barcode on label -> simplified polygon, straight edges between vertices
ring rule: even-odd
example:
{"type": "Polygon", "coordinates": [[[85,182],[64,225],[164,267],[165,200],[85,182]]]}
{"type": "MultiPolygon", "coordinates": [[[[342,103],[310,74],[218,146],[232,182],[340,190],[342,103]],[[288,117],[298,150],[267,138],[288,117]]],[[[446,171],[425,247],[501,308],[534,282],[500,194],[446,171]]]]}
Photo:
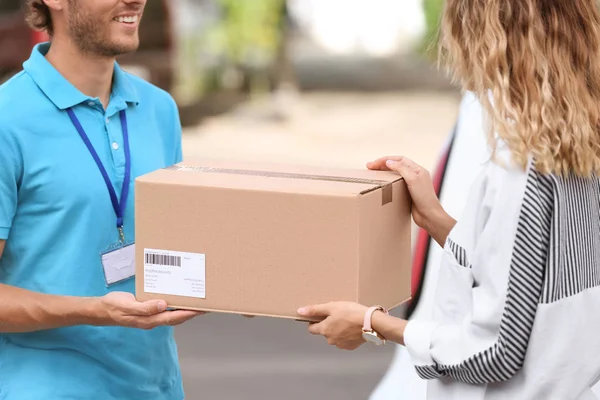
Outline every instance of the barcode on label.
{"type": "Polygon", "coordinates": [[[151,253],[145,253],[145,264],[165,266],[181,267],[181,256],[175,256],[159,254],[151,253]]]}

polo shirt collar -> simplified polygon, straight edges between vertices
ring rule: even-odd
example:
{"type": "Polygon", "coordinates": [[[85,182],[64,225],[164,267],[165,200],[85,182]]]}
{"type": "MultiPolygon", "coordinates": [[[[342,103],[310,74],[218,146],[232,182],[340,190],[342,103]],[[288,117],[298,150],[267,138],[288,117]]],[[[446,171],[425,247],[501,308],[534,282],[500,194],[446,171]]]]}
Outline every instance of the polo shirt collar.
{"type": "Polygon", "coordinates": [[[139,104],[139,98],[137,93],[133,85],[126,72],[123,71],[116,61],[114,67],[113,83],[112,96],[115,97],[120,98],[128,103],[139,104]]]}
{"type": "MultiPolygon", "coordinates": [[[[24,70],[44,93],[59,109],[64,110],[70,108],[87,101],[94,100],[82,93],[65,78],[60,73],[45,57],[50,47],[50,42],[37,44],[33,49],[30,58],[23,64],[24,70]]],[[[126,103],[139,104],[139,97],[134,87],[126,73],[121,69],[117,62],[115,62],[111,100],[122,101],[126,103]]]]}

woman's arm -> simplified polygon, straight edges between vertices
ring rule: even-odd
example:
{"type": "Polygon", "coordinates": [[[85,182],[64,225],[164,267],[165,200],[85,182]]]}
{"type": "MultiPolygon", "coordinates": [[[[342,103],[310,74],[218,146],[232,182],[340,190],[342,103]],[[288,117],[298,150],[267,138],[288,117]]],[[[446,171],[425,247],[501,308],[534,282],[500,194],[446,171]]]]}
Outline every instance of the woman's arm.
{"type": "Polygon", "coordinates": [[[432,211],[424,222],[422,228],[443,248],[445,244],[448,236],[456,224],[456,220],[453,218],[440,206],[439,210],[432,211]]]}
{"type": "Polygon", "coordinates": [[[389,156],[380,158],[367,164],[367,167],[372,170],[396,171],[404,180],[411,197],[412,203],[412,215],[414,220],[417,225],[427,231],[430,235],[439,245],[443,247],[449,233],[457,223],[450,215],[445,212],[435,192],[430,174],[427,170],[413,161],[405,157],[399,156],[389,156]]]}
{"type": "Polygon", "coordinates": [[[388,341],[397,343],[401,345],[405,345],[404,338],[404,334],[408,321],[398,318],[392,316],[376,310],[372,317],[372,328],[381,335],[388,341]]]}
{"type": "MultiPolygon", "coordinates": [[[[472,194],[460,223],[453,230],[443,254],[443,265],[439,272],[434,319],[405,321],[377,312],[372,317],[372,327],[387,339],[405,345],[420,376],[429,379],[447,376],[460,381],[476,384],[504,381],[519,371],[524,362],[543,286],[545,266],[548,257],[553,207],[552,183],[538,174],[493,167],[479,182],[472,194]]],[[[314,310],[326,319],[310,326],[309,332],[326,336],[331,343],[343,348],[353,348],[361,337],[362,321],[366,307],[347,302],[309,308],[308,316],[314,310]]]]}

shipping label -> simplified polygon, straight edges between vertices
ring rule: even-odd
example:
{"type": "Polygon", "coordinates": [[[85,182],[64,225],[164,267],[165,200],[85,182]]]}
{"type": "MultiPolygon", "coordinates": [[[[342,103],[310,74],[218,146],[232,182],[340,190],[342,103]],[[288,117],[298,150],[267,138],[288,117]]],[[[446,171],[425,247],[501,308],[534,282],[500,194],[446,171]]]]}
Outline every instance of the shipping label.
{"type": "Polygon", "coordinates": [[[182,296],[200,298],[206,298],[205,277],[205,254],[181,252],[153,249],[144,249],[144,291],[148,293],[182,296]]]}

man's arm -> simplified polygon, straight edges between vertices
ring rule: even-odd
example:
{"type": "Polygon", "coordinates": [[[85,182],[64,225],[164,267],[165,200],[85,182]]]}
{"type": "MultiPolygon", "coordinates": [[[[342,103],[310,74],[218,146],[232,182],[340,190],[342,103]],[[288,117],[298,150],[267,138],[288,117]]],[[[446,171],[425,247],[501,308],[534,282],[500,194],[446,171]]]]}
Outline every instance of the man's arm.
{"type": "MultiPolygon", "coordinates": [[[[93,320],[94,308],[92,299],[80,299],[40,294],[0,283],[0,302],[3,306],[0,312],[0,332],[22,332],[55,328],[65,326],[89,323],[93,320]]],[[[2,258],[6,242],[0,239],[0,258],[2,258]]]]}
{"type": "MultiPolygon", "coordinates": [[[[128,293],[111,293],[104,297],[86,298],[42,294],[3,284],[0,285],[0,333],[18,333],[36,331],[79,325],[116,326],[124,326],[145,329],[150,329],[163,325],[178,325],[201,313],[187,311],[165,311],[167,307],[166,302],[155,300],[144,302],[137,302],[134,296],[128,293]]],[[[0,258],[2,257],[6,242],[0,239],[0,258]]]]}

